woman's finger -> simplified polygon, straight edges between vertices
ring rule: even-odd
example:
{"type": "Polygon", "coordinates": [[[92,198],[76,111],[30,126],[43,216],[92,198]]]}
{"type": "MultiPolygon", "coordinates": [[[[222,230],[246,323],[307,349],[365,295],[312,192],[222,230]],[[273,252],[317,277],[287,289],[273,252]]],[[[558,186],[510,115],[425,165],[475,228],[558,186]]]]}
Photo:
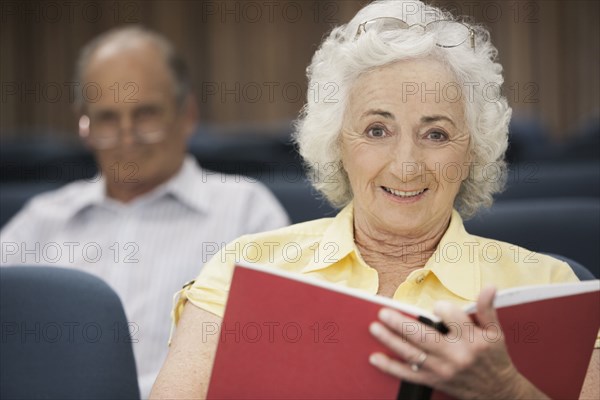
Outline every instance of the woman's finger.
{"type": "MultiPolygon", "coordinates": [[[[441,342],[443,342],[443,334],[438,331],[433,327],[420,322],[411,317],[406,316],[392,309],[382,308],[379,313],[378,316],[389,332],[392,332],[398,342],[398,348],[402,349],[408,346],[424,351],[428,354],[436,354],[442,352],[439,348],[441,342]]],[[[415,352],[408,354],[409,358],[415,352]]]]}
{"type": "Polygon", "coordinates": [[[431,375],[423,367],[418,370],[414,370],[411,365],[392,358],[382,353],[372,353],[368,361],[374,366],[383,372],[393,376],[403,381],[408,381],[420,384],[427,384],[431,382],[431,375]]]}
{"type": "Polygon", "coordinates": [[[480,293],[476,306],[477,311],[476,312],[477,319],[481,327],[482,326],[486,326],[494,324],[499,325],[497,314],[496,310],[494,306],[494,300],[496,293],[495,287],[491,286],[486,286],[480,293]]]}
{"type": "Polygon", "coordinates": [[[401,336],[400,336],[394,331],[379,322],[373,322],[369,327],[369,332],[383,344],[391,350],[402,360],[409,364],[418,361],[423,351],[408,342],[401,336]]]}

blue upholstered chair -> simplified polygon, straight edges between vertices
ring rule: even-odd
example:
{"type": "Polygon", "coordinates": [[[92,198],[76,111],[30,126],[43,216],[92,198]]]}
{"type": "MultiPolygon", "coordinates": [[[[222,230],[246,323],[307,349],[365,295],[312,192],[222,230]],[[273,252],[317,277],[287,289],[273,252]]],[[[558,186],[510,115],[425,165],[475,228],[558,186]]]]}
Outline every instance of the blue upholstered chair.
{"type": "Polygon", "coordinates": [[[136,370],[127,320],[118,296],[106,283],[90,274],[70,269],[43,267],[0,267],[0,313],[1,331],[0,354],[0,399],[136,399],[140,398],[136,370]]]}
{"type": "Polygon", "coordinates": [[[577,262],[589,269],[596,278],[600,277],[600,214],[600,202],[598,198],[549,198],[545,199],[528,199],[505,201],[500,201],[494,204],[490,210],[482,211],[474,218],[465,222],[466,230],[473,234],[512,243],[537,252],[547,252],[561,255],[577,262]]]}
{"type": "Polygon", "coordinates": [[[284,179],[279,179],[275,182],[266,181],[265,183],[285,209],[292,223],[298,223],[326,217],[335,217],[338,211],[334,208],[320,195],[316,191],[304,177],[297,177],[288,180],[284,179]]]}
{"type": "MultiPolygon", "coordinates": [[[[570,162],[527,162],[511,165],[507,179],[507,186],[505,191],[496,196],[498,200],[535,199],[550,199],[567,198],[572,199],[586,197],[600,198],[600,160],[583,160],[570,162]]],[[[489,179],[493,178],[492,172],[488,171],[489,179]]]]}

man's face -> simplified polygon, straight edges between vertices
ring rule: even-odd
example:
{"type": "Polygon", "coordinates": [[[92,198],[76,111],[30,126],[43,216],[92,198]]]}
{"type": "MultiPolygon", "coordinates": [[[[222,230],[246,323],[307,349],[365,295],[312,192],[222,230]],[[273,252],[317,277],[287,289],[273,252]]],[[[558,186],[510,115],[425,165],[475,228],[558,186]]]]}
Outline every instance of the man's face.
{"type": "Polygon", "coordinates": [[[186,141],[193,128],[193,121],[183,104],[180,108],[175,99],[173,78],[160,52],[151,44],[141,42],[125,47],[110,43],[102,47],[92,56],[84,76],[87,86],[86,108],[84,112],[89,118],[90,123],[88,141],[93,150],[100,169],[106,181],[109,196],[117,191],[138,194],[144,193],[169,179],[180,168],[186,149],[186,141]]]}

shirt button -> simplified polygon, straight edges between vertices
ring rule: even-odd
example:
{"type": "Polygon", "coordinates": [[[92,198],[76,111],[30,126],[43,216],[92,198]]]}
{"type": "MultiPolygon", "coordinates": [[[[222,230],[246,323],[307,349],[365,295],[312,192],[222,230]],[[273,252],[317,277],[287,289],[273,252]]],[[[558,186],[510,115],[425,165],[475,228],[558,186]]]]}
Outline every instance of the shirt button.
{"type": "Polygon", "coordinates": [[[416,279],[416,283],[420,284],[424,281],[425,277],[425,274],[423,274],[419,275],[416,279]]]}

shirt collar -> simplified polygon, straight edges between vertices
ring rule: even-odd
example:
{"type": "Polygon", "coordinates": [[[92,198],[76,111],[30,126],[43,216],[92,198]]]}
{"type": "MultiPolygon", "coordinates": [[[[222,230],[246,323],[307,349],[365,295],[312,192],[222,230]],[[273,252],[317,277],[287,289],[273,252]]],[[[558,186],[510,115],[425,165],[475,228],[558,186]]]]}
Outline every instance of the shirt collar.
{"type": "Polygon", "coordinates": [[[456,210],[453,210],[449,226],[440,241],[434,253],[425,265],[425,269],[431,270],[446,288],[461,297],[471,301],[476,301],[478,295],[481,289],[480,258],[479,260],[480,249],[478,247],[479,243],[476,238],[466,232],[461,216],[456,210]]]}
{"type": "Polygon", "coordinates": [[[312,263],[303,268],[301,272],[305,273],[320,270],[328,267],[355,251],[353,215],[353,205],[351,203],[344,208],[332,219],[331,223],[324,232],[318,246],[318,257],[317,262],[312,263]]]}
{"type": "MultiPolygon", "coordinates": [[[[132,201],[128,206],[134,206],[144,203],[148,203],[160,198],[167,196],[172,196],[187,206],[199,212],[208,212],[210,201],[207,188],[203,186],[203,174],[202,170],[191,155],[187,155],[180,169],[171,179],[149,192],[132,201]]],[[[85,182],[86,188],[80,191],[80,195],[76,197],[70,205],[71,217],[73,217],[88,207],[99,206],[108,206],[117,202],[107,196],[105,179],[102,175],[97,175],[89,181],[85,182]]]]}
{"type": "MultiPolygon", "coordinates": [[[[448,290],[459,296],[471,301],[475,301],[481,288],[480,280],[479,255],[478,243],[475,238],[466,232],[461,216],[457,211],[453,209],[450,223],[433,255],[425,264],[424,269],[432,272],[448,290]]],[[[318,262],[309,264],[302,269],[302,273],[310,272],[325,269],[353,252],[358,253],[354,240],[353,208],[352,203],[339,212],[325,231],[319,244],[319,257],[318,262]],[[332,255],[332,242],[336,250],[332,255]]]]}
{"type": "Polygon", "coordinates": [[[183,165],[180,171],[176,176],[166,183],[166,192],[172,195],[188,206],[199,212],[208,212],[210,205],[210,196],[209,186],[205,181],[206,176],[204,172],[197,163],[193,156],[187,155],[184,160],[183,165]]]}
{"type": "Polygon", "coordinates": [[[78,196],[69,196],[69,204],[66,208],[68,214],[69,212],[68,218],[72,218],[85,209],[92,206],[101,204],[104,200],[105,196],[105,179],[99,174],[98,174],[92,178],[81,183],[82,186],[78,187],[78,196]]]}

